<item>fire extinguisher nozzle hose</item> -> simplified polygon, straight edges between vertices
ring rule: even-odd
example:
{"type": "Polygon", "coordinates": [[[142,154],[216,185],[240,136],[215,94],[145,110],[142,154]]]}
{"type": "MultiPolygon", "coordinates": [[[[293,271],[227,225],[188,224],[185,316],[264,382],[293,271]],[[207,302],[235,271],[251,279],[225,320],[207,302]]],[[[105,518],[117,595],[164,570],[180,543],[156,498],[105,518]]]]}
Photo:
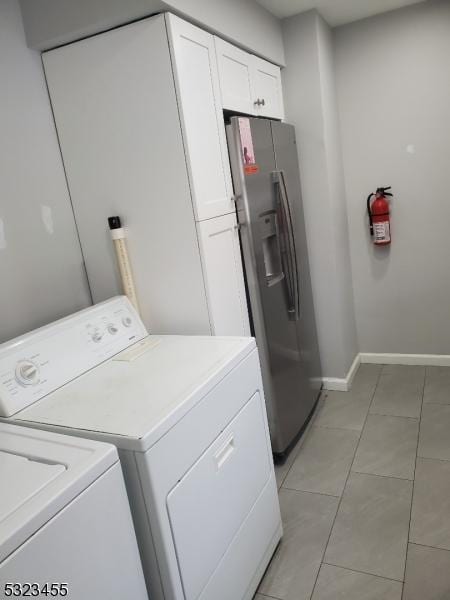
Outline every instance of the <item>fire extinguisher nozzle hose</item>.
{"type": "Polygon", "coordinates": [[[370,235],[373,236],[374,234],[373,223],[372,216],[370,208],[370,202],[373,195],[374,197],[374,194],[372,193],[368,196],[367,201],[367,211],[369,219],[369,227],[370,235]]]}

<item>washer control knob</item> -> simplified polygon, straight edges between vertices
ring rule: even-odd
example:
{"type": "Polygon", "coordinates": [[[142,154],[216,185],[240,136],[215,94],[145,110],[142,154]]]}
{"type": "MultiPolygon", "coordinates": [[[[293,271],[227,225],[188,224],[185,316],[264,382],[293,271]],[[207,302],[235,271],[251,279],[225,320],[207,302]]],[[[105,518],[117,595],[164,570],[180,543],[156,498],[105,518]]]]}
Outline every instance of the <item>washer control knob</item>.
{"type": "Polygon", "coordinates": [[[113,323],[109,323],[107,327],[107,332],[108,330],[109,334],[113,335],[117,334],[118,331],[118,327],[113,323]]]}
{"type": "Polygon", "coordinates": [[[130,327],[132,325],[132,321],[131,317],[127,316],[126,316],[122,318],[122,322],[125,327],[130,327]]]}
{"type": "Polygon", "coordinates": [[[25,360],[19,362],[16,367],[15,373],[16,379],[19,384],[23,386],[34,385],[39,383],[39,367],[32,361],[25,360]]]}
{"type": "Polygon", "coordinates": [[[103,338],[103,334],[97,329],[92,333],[91,338],[95,343],[99,343],[102,339],[103,338]]]}

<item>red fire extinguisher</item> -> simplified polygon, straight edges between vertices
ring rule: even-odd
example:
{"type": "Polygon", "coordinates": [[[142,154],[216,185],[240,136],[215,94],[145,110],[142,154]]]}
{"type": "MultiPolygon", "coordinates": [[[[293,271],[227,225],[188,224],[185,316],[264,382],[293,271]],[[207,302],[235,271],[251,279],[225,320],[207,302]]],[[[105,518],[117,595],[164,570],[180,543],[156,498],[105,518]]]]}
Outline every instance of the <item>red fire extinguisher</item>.
{"type": "Polygon", "coordinates": [[[369,229],[375,245],[387,245],[391,243],[390,220],[390,211],[388,201],[386,197],[391,197],[394,195],[388,192],[391,188],[391,186],[377,188],[376,193],[371,193],[367,199],[367,210],[369,218],[369,229]],[[373,196],[375,196],[375,200],[371,201],[373,196]]]}

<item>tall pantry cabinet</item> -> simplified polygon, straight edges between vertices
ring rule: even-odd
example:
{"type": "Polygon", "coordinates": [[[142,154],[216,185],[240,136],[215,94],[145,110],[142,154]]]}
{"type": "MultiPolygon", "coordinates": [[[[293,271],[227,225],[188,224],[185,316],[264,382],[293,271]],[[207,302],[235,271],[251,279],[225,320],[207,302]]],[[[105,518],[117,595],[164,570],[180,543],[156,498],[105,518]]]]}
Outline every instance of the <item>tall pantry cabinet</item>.
{"type": "Polygon", "coordinates": [[[224,125],[214,40],[214,36],[170,14],[153,17],[43,53],[43,61],[70,191],[94,301],[98,302],[120,292],[114,253],[107,226],[107,217],[120,215],[128,232],[128,243],[143,319],[150,331],[162,333],[186,333],[226,335],[248,335],[250,331],[224,125]]]}

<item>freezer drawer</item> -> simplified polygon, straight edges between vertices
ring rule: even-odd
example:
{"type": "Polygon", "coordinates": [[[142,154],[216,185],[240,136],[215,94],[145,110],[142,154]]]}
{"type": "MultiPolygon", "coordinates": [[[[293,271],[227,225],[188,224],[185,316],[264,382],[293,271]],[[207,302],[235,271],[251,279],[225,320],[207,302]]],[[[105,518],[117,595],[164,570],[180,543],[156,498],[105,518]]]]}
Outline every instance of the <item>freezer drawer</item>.
{"type": "Polygon", "coordinates": [[[167,499],[167,506],[176,553],[186,599],[191,600],[198,597],[214,572],[271,476],[272,472],[268,454],[263,404],[257,391],[238,414],[171,491],[167,499]]]}

